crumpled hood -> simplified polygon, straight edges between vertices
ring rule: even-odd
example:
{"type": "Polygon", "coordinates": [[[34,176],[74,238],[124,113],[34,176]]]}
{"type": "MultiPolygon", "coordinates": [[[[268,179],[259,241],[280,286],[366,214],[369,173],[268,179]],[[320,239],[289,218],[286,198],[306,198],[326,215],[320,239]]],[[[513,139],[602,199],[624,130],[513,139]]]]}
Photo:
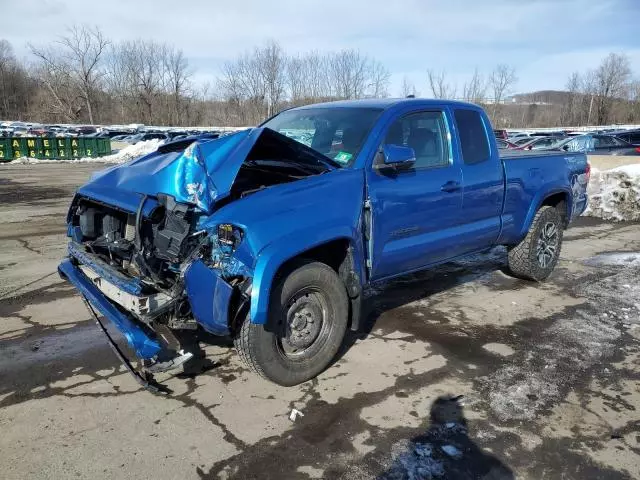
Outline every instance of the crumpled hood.
{"type": "Polygon", "coordinates": [[[195,204],[203,212],[210,212],[215,202],[228,195],[239,169],[264,129],[254,128],[216,139],[195,141],[191,143],[178,142],[161,146],[158,150],[140,158],[96,174],[91,181],[79,189],[79,193],[92,197],[118,197],[131,193],[155,196],[159,193],[171,195],[179,202],[195,204]]]}

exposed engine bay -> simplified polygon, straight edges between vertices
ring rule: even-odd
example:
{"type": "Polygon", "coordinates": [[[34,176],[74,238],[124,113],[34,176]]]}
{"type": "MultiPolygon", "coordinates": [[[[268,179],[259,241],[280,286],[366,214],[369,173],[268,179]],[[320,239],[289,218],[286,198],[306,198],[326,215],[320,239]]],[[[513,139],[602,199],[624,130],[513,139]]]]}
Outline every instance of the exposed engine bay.
{"type": "MultiPolygon", "coordinates": [[[[233,257],[234,252],[243,239],[244,233],[239,227],[227,224],[218,225],[211,231],[198,228],[198,219],[210,217],[192,204],[178,202],[171,196],[158,193],[155,197],[143,196],[135,213],[125,211],[89,198],[77,196],[71,208],[69,217],[75,255],[85,258],[84,274],[100,287],[103,294],[149,326],[162,324],[172,329],[198,329],[198,323],[190,304],[184,281],[185,272],[194,260],[199,260],[215,271],[233,287],[235,307],[250,295],[251,281],[249,268],[233,257]],[[123,292],[123,286],[132,281],[139,282],[139,289],[123,292]],[[115,271],[123,277],[115,277],[108,271],[115,271]]],[[[273,131],[265,130],[246,157],[237,174],[228,196],[216,203],[217,210],[226,204],[272,186],[327,172],[331,169],[318,158],[319,154],[273,131]]],[[[159,154],[171,155],[190,147],[185,144],[169,145],[159,148],[159,154]]],[[[233,319],[222,319],[226,325],[233,326],[233,319]]]]}

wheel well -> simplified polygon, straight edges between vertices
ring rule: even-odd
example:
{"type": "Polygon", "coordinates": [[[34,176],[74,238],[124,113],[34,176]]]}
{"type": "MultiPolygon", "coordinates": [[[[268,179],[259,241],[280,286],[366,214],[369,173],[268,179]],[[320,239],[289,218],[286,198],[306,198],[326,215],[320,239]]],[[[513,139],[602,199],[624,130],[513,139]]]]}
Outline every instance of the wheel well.
{"type": "Polygon", "coordinates": [[[567,194],[562,192],[551,195],[546,198],[543,202],[541,206],[551,206],[557,209],[562,217],[563,224],[566,226],[568,221],[568,207],[567,194]]]}
{"type": "Polygon", "coordinates": [[[349,241],[346,239],[338,239],[320,245],[307,250],[300,253],[283,263],[278,269],[277,276],[288,270],[294,265],[300,262],[300,260],[311,260],[320,262],[326,264],[338,273],[340,266],[344,261],[349,249],[349,241]]]}
{"type": "Polygon", "coordinates": [[[274,279],[278,279],[287,274],[298,265],[302,261],[315,261],[323,263],[327,265],[337,273],[344,283],[350,302],[350,319],[351,327],[354,331],[358,328],[360,319],[361,285],[361,280],[359,274],[356,270],[356,266],[354,258],[354,251],[349,239],[336,239],[309,249],[300,253],[283,263],[279,268],[274,279]]]}

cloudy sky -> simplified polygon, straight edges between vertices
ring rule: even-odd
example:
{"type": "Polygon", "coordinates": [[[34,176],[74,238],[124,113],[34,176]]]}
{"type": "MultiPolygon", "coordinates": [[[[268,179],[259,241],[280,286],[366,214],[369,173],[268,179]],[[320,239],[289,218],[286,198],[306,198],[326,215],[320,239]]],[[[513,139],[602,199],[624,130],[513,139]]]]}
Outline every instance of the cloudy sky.
{"type": "Polygon", "coordinates": [[[0,4],[2,16],[0,37],[10,41],[19,56],[29,58],[27,43],[49,44],[69,25],[76,23],[97,25],[114,41],[139,38],[169,42],[184,50],[200,80],[213,80],[224,62],[242,52],[271,39],[278,41],[288,52],[325,51],[354,48],[377,58],[393,73],[391,94],[398,94],[403,76],[408,76],[420,93],[427,95],[426,72],[428,68],[446,71],[449,77],[461,84],[477,66],[480,71],[489,71],[497,62],[514,65],[519,80],[515,90],[519,92],[563,88],[570,73],[595,67],[608,52],[626,53],[631,60],[634,71],[640,77],[640,0],[295,0],[178,1],[155,0],[114,0],[99,2],[88,0],[3,0],[0,4]]]}

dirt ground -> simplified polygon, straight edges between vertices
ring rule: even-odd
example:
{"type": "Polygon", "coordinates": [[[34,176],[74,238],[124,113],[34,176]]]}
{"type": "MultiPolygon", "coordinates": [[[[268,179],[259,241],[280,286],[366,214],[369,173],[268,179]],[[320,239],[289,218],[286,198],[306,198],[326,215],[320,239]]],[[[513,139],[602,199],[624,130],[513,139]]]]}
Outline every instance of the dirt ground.
{"type": "Polygon", "coordinates": [[[291,389],[275,386],[245,371],[225,341],[205,347],[213,367],[198,376],[160,376],[174,393],[160,397],[141,389],[117,360],[73,289],[59,279],[54,269],[65,253],[64,216],[72,193],[100,164],[0,166],[0,462],[2,479],[65,478],[261,478],[367,478],[601,479],[640,478],[640,225],[583,218],[566,233],[561,262],[549,281],[536,285],[505,275],[505,252],[502,248],[376,287],[369,292],[364,331],[349,335],[334,364],[315,380],[291,389]],[[296,408],[304,414],[291,422],[290,409],[296,408]]]}

